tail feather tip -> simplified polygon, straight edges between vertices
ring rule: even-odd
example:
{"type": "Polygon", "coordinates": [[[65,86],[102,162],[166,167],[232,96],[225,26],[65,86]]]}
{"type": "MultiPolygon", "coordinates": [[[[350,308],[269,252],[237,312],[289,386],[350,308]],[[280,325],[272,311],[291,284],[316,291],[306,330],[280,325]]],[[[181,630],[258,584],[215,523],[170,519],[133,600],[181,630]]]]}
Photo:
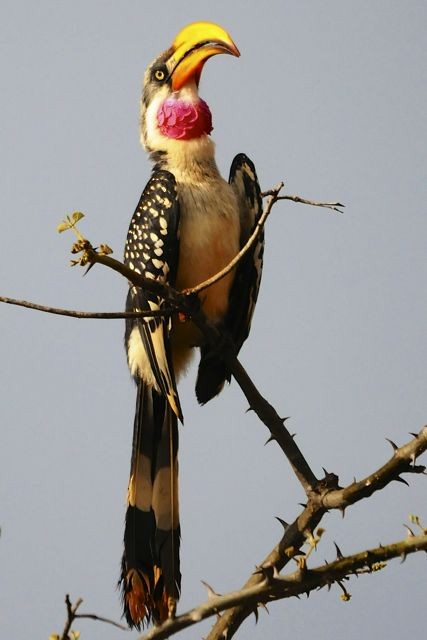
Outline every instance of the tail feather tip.
{"type": "MultiPolygon", "coordinates": [[[[122,580],[122,586],[124,614],[129,626],[138,630],[147,626],[152,622],[156,625],[160,625],[169,618],[175,617],[177,603],[177,599],[173,596],[169,595],[161,583],[163,581],[159,579],[152,590],[148,577],[141,572],[135,569],[130,569],[122,580]]],[[[161,576],[161,571],[156,567],[155,568],[161,576]]]]}

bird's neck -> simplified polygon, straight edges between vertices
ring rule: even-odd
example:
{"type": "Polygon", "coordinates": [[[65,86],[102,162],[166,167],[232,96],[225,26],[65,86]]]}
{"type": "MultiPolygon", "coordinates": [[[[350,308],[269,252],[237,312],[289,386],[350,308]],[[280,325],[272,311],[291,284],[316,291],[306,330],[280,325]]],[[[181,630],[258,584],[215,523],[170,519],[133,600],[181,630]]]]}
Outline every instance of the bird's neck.
{"type": "Polygon", "coordinates": [[[195,183],[219,176],[215,160],[215,146],[209,134],[212,129],[212,118],[208,105],[199,97],[196,85],[189,85],[176,94],[163,95],[159,94],[142,113],[141,124],[141,139],[144,145],[149,152],[156,169],[165,169],[173,173],[177,181],[195,183]]]}
{"type": "Polygon", "coordinates": [[[162,169],[170,171],[175,177],[178,182],[190,182],[195,184],[219,177],[219,171],[216,164],[215,157],[215,147],[213,141],[206,135],[192,140],[179,140],[169,139],[166,149],[159,151],[152,151],[150,154],[151,159],[154,163],[156,169],[162,169]]]}

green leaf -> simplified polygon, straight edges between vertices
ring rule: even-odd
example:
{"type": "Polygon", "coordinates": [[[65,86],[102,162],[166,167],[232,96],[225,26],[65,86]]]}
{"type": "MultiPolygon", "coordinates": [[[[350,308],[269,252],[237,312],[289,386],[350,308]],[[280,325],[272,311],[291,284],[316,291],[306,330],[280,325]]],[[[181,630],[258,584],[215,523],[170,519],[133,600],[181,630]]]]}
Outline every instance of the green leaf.
{"type": "Polygon", "coordinates": [[[69,222],[64,220],[57,226],[57,229],[58,233],[61,233],[65,231],[70,229],[70,224],[69,222]]]}
{"type": "Polygon", "coordinates": [[[71,220],[72,224],[75,224],[85,217],[83,213],[78,211],[75,211],[71,216],[71,220]]]}

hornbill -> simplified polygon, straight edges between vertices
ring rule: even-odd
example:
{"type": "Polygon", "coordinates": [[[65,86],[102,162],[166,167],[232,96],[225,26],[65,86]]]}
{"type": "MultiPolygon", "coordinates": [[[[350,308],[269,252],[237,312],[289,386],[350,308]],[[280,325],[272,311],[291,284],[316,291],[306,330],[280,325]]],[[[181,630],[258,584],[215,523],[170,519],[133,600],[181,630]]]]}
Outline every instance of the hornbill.
{"type": "MultiPolygon", "coordinates": [[[[237,254],[253,230],[262,210],[261,194],[254,166],[243,153],[233,159],[228,183],[221,177],[215,161],[211,113],[207,104],[199,96],[198,88],[203,65],[210,56],[223,53],[239,56],[239,51],[227,32],[212,22],[191,23],[178,33],[172,45],[149,66],[145,74],[141,106],[141,141],[154,163],[150,180],[144,190],[130,223],[125,250],[125,264],[145,277],[167,283],[179,290],[189,289],[217,273],[237,254]]],[[[178,314],[172,317],[149,317],[126,320],[125,344],[129,369],[138,387],[120,583],[125,616],[129,625],[138,628],[151,621],[157,624],[174,615],[181,582],[179,554],[180,534],[178,507],[178,421],[183,421],[176,381],[185,371],[195,347],[199,348],[201,355],[196,385],[196,397],[202,405],[219,393],[230,374],[221,359],[220,349],[207,345],[193,323],[178,314]]],[[[248,335],[261,277],[263,249],[263,235],[232,272],[199,294],[205,317],[233,342],[237,353],[248,335]]],[[[159,310],[166,304],[161,297],[130,285],[126,306],[127,311],[159,310]]]]}

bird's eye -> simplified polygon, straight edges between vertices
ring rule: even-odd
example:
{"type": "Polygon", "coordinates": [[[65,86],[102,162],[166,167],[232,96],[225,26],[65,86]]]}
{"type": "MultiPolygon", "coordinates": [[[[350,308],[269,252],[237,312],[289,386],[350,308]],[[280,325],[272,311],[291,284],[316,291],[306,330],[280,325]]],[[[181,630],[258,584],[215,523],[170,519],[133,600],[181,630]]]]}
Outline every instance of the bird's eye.
{"type": "Polygon", "coordinates": [[[160,69],[156,69],[154,73],[154,78],[158,81],[163,81],[165,78],[165,74],[164,70],[160,69]]]}

